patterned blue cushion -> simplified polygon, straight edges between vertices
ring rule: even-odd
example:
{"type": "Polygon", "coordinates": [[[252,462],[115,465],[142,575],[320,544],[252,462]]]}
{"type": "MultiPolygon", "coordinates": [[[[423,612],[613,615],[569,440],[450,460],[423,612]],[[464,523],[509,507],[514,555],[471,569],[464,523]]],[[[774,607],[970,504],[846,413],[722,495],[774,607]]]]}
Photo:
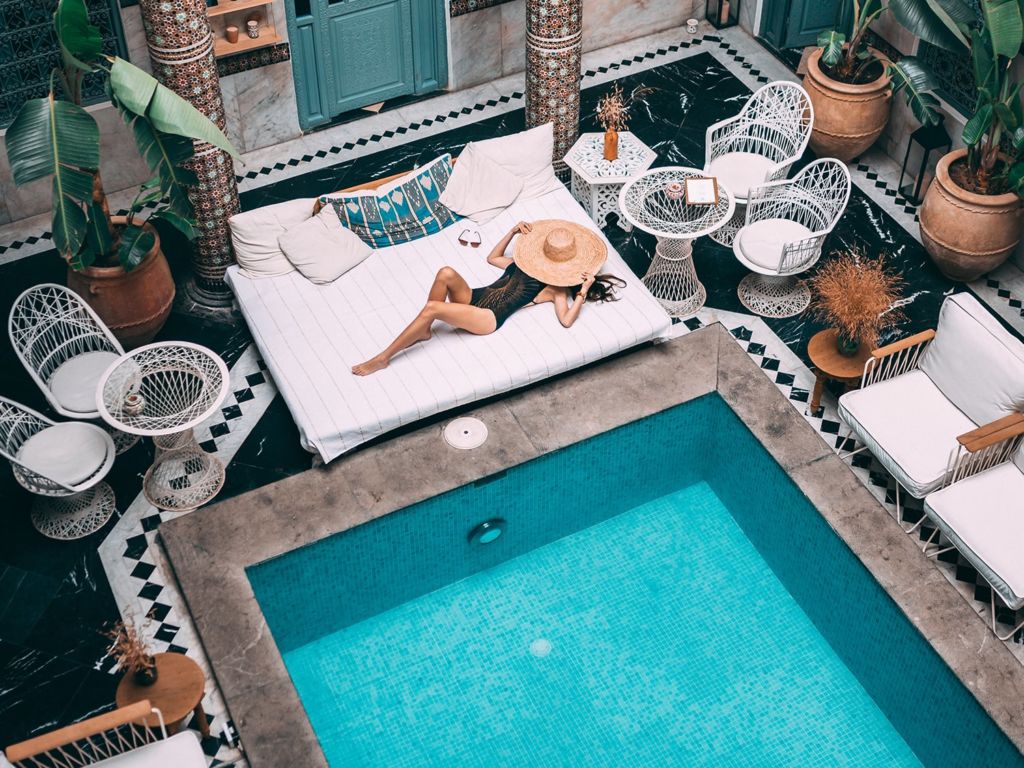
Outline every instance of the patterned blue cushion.
{"type": "Polygon", "coordinates": [[[352,194],[320,198],[322,202],[332,204],[342,224],[353,231],[372,248],[381,248],[417,239],[438,232],[461,218],[438,201],[451,175],[452,167],[450,154],[445,154],[412,174],[403,182],[383,193],[375,194],[352,194]]]}

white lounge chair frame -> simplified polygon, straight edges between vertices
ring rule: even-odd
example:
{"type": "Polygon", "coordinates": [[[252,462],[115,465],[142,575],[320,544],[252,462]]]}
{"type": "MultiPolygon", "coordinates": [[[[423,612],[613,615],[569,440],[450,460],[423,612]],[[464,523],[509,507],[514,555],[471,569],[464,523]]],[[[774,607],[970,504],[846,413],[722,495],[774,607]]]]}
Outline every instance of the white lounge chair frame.
{"type": "Polygon", "coordinates": [[[17,768],[79,768],[135,750],[168,737],[162,713],[146,700],[63,728],[8,747],[5,751],[7,759],[17,768]],[[144,725],[145,720],[153,716],[157,718],[159,725],[155,728],[144,725]]]}
{"type": "MultiPolygon", "coordinates": [[[[958,446],[952,456],[944,485],[945,487],[1010,461],[1024,440],[1024,414],[1013,414],[983,426],[958,438],[958,446]]],[[[989,583],[990,599],[990,623],[993,634],[1002,641],[1010,640],[1024,625],[1023,619],[1006,633],[1000,633],[997,627],[997,592],[989,583]]],[[[935,557],[957,548],[953,545],[941,547],[941,530],[937,525],[921,547],[927,557],[935,557]]]]}
{"type": "MultiPolygon", "coordinates": [[[[775,81],[766,84],[754,92],[738,114],[710,126],[706,131],[704,168],[707,169],[713,160],[734,152],[742,152],[762,155],[775,163],[762,181],[767,182],[785,178],[794,162],[802,156],[807,147],[814,119],[813,107],[807,92],[797,83],[786,81],[775,81]]],[[[734,195],[737,205],[734,215],[728,223],[710,235],[715,241],[727,246],[732,245],[734,237],[744,221],[744,208],[748,198],[734,195]]]]}
{"type": "Polygon", "coordinates": [[[827,158],[808,163],[793,179],[770,182],[753,189],[747,202],[745,226],[767,219],[783,219],[801,224],[812,232],[808,237],[784,244],[778,264],[769,269],[749,260],[742,251],[739,236],[733,243],[735,257],[752,272],[739,283],[738,295],[744,306],[757,315],[778,318],[790,317],[804,311],[810,303],[810,291],[806,283],[794,276],[811,268],[820,258],[825,239],[835,226],[847,206],[851,190],[851,178],[846,165],[838,160],[827,158]]]}
{"type": "Polygon", "coordinates": [[[15,479],[24,488],[39,497],[33,506],[31,517],[33,524],[39,532],[50,538],[65,540],[81,538],[101,528],[115,512],[115,497],[110,485],[103,481],[113,464],[116,452],[112,437],[99,426],[85,423],[81,426],[95,430],[101,437],[105,446],[105,455],[99,467],[86,479],[74,485],[67,485],[27,466],[16,458],[21,447],[32,435],[57,424],[45,416],[16,402],[0,397],[0,456],[10,462],[15,479]]]}

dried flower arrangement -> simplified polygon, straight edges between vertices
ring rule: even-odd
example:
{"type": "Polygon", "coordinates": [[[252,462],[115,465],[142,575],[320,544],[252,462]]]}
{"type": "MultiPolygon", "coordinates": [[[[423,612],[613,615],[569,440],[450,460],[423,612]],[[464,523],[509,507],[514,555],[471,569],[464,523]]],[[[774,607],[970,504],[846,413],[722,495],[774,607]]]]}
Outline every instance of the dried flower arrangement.
{"type": "Polygon", "coordinates": [[[598,122],[605,131],[623,131],[627,129],[630,117],[630,110],[635,100],[646,94],[653,92],[653,88],[642,85],[642,84],[633,89],[629,96],[625,97],[620,85],[616,83],[611,91],[599,100],[595,114],[598,122]]]}
{"type": "Polygon", "coordinates": [[[108,655],[115,660],[120,668],[127,674],[132,674],[136,682],[142,685],[147,685],[155,682],[157,675],[156,662],[140,629],[130,620],[116,622],[113,627],[103,633],[111,642],[107,650],[108,655]]]}
{"type": "Polygon", "coordinates": [[[896,306],[901,297],[902,278],[887,267],[884,257],[871,259],[858,249],[851,250],[827,261],[810,281],[813,296],[810,310],[813,317],[838,329],[840,337],[853,344],[861,342],[874,346],[877,342],[880,331],[904,321],[906,315],[896,306]]]}

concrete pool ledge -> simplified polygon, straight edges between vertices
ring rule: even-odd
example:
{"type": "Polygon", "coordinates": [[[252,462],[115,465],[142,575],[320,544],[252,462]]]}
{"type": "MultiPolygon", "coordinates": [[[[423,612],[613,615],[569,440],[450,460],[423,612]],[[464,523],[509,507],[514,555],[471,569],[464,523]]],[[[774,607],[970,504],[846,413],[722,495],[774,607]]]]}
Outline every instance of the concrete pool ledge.
{"type": "MultiPolygon", "coordinates": [[[[338,459],[326,468],[312,470],[162,524],[159,534],[253,768],[323,766],[327,764],[249,583],[245,568],[603,432],[716,391],[780,465],[1012,741],[1024,753],[1024,669],[883,508],[721,326],[716,324],[663,344],[644,348],[467,412],[486,422],[491,436],[483,446],[469,453],[452,449],[442,441],[440,421],[338,459]]],[[[842,611],[842,594],[835,601],[842,611]]]]}

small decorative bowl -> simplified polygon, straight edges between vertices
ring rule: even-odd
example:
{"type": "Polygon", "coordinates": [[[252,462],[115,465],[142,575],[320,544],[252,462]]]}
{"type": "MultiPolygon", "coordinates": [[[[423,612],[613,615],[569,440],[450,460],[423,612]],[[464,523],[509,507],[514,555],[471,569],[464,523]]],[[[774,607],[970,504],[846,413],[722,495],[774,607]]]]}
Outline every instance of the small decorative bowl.
{"type": "Polygon", "coordinates": [[[670,182],[665,187],[664,192],[667,197],[672,200],[677,200],[683,197],[685,193],[685,188],[683,184],[679,182],[670,182]]]}

